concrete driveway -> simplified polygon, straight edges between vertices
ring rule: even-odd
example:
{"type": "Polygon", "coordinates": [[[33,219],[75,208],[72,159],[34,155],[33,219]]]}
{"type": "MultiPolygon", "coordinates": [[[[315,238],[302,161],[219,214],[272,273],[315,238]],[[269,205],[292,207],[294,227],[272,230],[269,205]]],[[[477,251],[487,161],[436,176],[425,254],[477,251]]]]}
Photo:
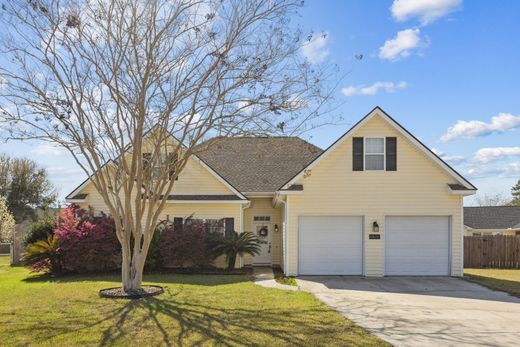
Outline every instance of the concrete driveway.
{"type": "Polygon", "coordinates": [[[385,340],[397,346],[520,346],[520,300],[505,293],[493,291],[478,285],[454,278],[435,277],[425,278],[409,277],[365,278],[342,276],[310,276],[297,279],[301,289],[310,292],[321,301],[335,309],[356,323],[385,340]]]}

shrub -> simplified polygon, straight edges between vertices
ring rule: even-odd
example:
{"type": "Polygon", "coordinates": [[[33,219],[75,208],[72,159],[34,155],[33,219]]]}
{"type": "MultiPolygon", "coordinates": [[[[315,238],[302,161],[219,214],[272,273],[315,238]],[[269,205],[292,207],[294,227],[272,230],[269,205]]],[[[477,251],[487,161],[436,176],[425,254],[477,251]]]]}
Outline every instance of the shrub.
{"type": "Polygon", "coordinates": [[[250,232],[236,233],[238,232],[233,232],[225,236],[219,235],[208,239],[207,245],[209,253],[213,259],[221,255],[225,255],[228,263],[227,270],[233,270],[235,266],[237,255],[250,254],[255,255],[260,253],[260,246],[257,237],[250,232]]]}
{"type": "Polygon", "coordinates": [[[54,234],[55,224],[54,219],[49,218],[41,220],[35,222],[30,225],[29,231],[25,239],[24,243],[26,246],[33,243],[43,240],[47,240],[48,238],[54,234]]]}
{"type": "Polygon", "coordinates": [[[207,266],[211,260],[206,249],[206,241],[209,235],[208,228],[203,221],[195,220],[188,220],[183,225],[174,227],[173,224],[166,225],[160,234],[160,254],[164,264],[167,267],[200,267],[207,266]]]}
{"type": "Polygon", "coordinates": [[[34,272],[38,272],[57,273],[61,272],[61,264],[59,242],[58,238],[54,235],[50,235],[46,240],[42,240],[32,243],[27,246],[25,255],[22,259],[22,263],[27,266],[34,272]]]}
{"type": "Polygon", "coordinates": [[[161,256],[160,250],[161,236],[161,230],[159,229],[154,232],[149,248],[145,265],[145,271],[152,271],[161,269],[163,265],[163,260],[161,256]]]}
{"type": "Polygon", "coordinates": [[[0,195],[0,242],[4,243],[8,243],[12,242],[13,235],[15,226],[15,220],[12,213],[10,212],[8,208],[6,199],[0,195]]]}
{"type": "Polygon", "coordinates": [[[64,271],[81,273],[88,272],[98,272],[114,270],[120,268],[120,245],[116,236],[114,220],[109,216],[103,213],[95,215],[92,209],[87,210],[79,208],[79,206],[73,204],[61,211],[59,215],[57,226],[55,233],[60,242],[60,251],[62,267],[64,271]]]}

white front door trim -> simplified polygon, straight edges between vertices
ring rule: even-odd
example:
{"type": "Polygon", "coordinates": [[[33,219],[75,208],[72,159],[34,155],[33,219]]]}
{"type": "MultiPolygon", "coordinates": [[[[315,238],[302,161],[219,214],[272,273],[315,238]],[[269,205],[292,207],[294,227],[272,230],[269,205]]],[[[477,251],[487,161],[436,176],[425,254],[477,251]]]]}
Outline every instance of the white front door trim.
{"type": "Polygon", "coordinates": [[[272,265],[272,237],[273,229],[272,220],[272,216],[267,214],[261,216],[269,216],[270,221],[255,221],[254,218],[261,215],[256,215],[252,216],[252,231],[254,235],[259,236],[257,233],[257,226],[266,226],[268,230],[267,243],[260,245],[261,249],[261,254],[253,256],[253,260],[252,261],[253,265],[272,265]]]}

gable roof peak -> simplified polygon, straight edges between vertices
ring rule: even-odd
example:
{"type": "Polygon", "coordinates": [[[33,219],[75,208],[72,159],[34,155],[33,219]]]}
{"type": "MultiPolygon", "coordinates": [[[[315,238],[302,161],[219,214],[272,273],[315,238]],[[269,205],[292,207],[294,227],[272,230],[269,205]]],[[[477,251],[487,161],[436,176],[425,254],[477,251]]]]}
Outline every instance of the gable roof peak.
{"type": "Polygon", "coordinates": [[[339,145],[368,121],[373,117],[377,115],[386,121],[406,138],[421,150],[459,183],[469,190],[475,191],[478,189],[437,155],[431,151],[431,150],[393,118],[379,106],[375,106],[372,110],[363,117],[346,132],[324,151],[312,161],[296,175],[278,189],[285,189],[292,184],[293,184],[308,170],[315,166],[318,162],[324,158],[339,145]]]}

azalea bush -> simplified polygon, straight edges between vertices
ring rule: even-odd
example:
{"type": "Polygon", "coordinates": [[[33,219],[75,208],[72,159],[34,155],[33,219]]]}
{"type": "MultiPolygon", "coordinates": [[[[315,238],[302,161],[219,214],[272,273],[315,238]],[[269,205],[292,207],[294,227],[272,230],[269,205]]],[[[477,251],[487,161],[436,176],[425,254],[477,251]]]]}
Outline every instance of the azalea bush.
{"type": "Polygon", "coordinates": [[[56,228],[54,233],[59,241],[60,247],[61,264],[64,271],[69,272],[83,273],[88,272],[101,272],[115,270],[119,268],[120,262],[120,246],[115,231],[115,224],[113,218],[103,213],[95,214],[92,209],[82,209],[77,205],[73,204],[62,210],[59,215],[56,228]]]}
{"type": "Polygon", "coordinates": [[[209,265],[211,260],[208,252],[206,248],[206,242],[210,234],[207,226],[204,221],[192,219],[188,219],[182,225],[175,225],[172,223],[165,225],[160,233],[160,254],[165,267],[203,267],[209,265]]]}

